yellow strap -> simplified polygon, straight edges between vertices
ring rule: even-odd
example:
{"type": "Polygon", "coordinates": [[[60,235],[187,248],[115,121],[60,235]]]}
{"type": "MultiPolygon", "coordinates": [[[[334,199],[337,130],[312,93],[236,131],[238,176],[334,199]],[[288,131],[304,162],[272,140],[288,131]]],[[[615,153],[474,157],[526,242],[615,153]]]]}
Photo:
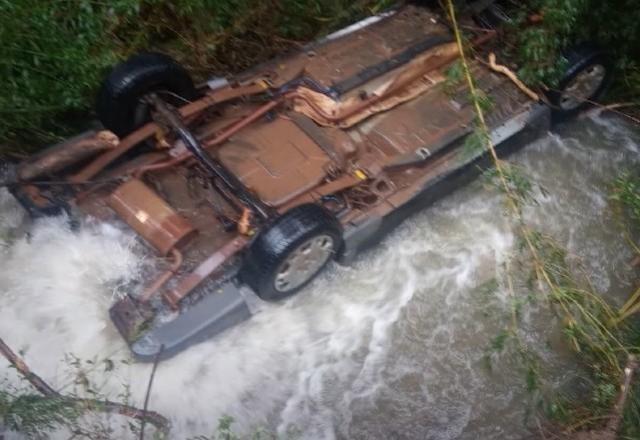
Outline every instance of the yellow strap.
{"type": "Polygon", "coordinates": [[[354,174],[357,178],[361,180],[365,180],[367,179],[367,175],[361,170],[360,169],[356,169],[354,173],[354,174]]]}

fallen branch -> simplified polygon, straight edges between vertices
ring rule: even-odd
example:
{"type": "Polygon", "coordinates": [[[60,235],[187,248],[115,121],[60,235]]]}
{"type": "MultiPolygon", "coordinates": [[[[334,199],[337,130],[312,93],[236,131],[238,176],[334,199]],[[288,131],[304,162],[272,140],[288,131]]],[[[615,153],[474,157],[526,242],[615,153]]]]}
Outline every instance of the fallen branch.
{"type": "MultiPolygon", "coordinates": [[[[159,350],[156,355],[152,369],[147,388],[145,396],[143,411],[146,413],[147,411],[150,395],[151,390],[153,383],[155,375],[160,358],[164,349],[164,345],[161,345],[159,350]]],[[[139,440],[143,440],[145,431],[145,423],[146,419],[144,417],[141,421],[140,433],[139,440]]]]}
{"type": "Polygon", "coordinates": [[[595,106],[603,111],[609,111],[619,115],[626,118],[630,120],[636,124],[640,124],[640,119],[637,118],[627,113],[623,112],[617,109],[637,105],[637,103],[630,103],[630,105],[617,105],[613,104],[607,105],[603,105],[599,103],[592,100],[587,99],[586,102],[595,106]]]}
{"type": "MultiPolygon", "coordinates": [[[[540,95],[529,88],[516,76],[516,74],[507,67],[496,63],[496,57],[493,52],[489,54],[489,62],[479,59],[480,62],[496,72],[507,76],[517,87],[535,101],[541,100],[540,95]]],[[[630,102],[614,103],[605,105],[589,99],[584,99],[585,102],[595,106],[597,111],[609,111],[626,118],[637,124],[640,124],[640,119],[619,110],[620,108],[635,107],[640,106],[640,102],[630,102]]],[[[546,86],[544,90],[547,90],[561,93],[563,91],[550,87],[546,86]]],[[[548,101],[547,104],[553,106],[548,101]]]]}
{"type": "Polygon", "coordinates": [[[519,89],[533,100],[538,102],[540,99],[539,95],[525,85],[516,75],[516,74],[507,67],[503,65],[498,65],[496,62],[496,57],[493,52],[489,54],[489,61],[488,66],[494,71],[502,74],[508,77],[519,89]]]}
{"type": "Polygon", "coordinates": [[[162,415],[154,411],[143,410],[133,406],[107,400],[72,397],[62,395],[54,389],[38,375],[31,371],[27,364],[0,338],[0,353],[32,386],[46,398],[56,399],[61,402],[76,406],[90,411],[116,414],[142,421],[147,421],[156,427],[160,432],[167,434],[169,427],[169,420],[162,415]]]}
{"type": "Polygon", "coordinates": [[[630,392],[634,374],[639,365],[638,361],[635,357],[630,355],[628,359],[627,364],[624,369],[624,374],[620,390],[620,394],[614,407],[608,424],[606,428],[611,433],[614,438],[621,424],[626,401],[630,392]]]}
{"type": "Polygon", "coordinates": [[[614,103],[602,106],[601,107],[602,110],[612,110],[622,108],[631,107],[635,107],[640,106],[640,102],[623,102],[621,103],[614,103]]]}
{"type": "Polygon", "coordinates": [[[32,386],[38,390],[42,394],[46,396],[59,396],[59,394],[37,375],[31,371],[24,361],[12,351],[10,347],[6,344],[2,338],[0,338],[0,352],[32,386]]]}

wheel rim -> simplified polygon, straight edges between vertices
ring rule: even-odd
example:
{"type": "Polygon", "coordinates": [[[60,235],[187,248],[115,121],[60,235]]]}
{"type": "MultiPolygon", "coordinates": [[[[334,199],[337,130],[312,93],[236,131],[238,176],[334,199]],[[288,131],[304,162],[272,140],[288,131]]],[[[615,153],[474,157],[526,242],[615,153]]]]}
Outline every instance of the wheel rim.
{"type": "Polygon", "coordinates": [[[580,72],[567,86],[561,95],[560,106],[563,110],[571,110],[575,109],[588,100],[594,97],[601,86],[604,80],[606,74],[606,70],[604,66],[600,64],[595,64],[580,72]]]}
{"type": "Polygon", "coordinates": [[[314,237],[304,242],[292,251],[277,269],[274,284],[275,289],[280,292],[288,292],[302,285],[313,277],[322,267],[328,260],[334,251],[334,240],[330,235],[323,234],[314,237]]]}

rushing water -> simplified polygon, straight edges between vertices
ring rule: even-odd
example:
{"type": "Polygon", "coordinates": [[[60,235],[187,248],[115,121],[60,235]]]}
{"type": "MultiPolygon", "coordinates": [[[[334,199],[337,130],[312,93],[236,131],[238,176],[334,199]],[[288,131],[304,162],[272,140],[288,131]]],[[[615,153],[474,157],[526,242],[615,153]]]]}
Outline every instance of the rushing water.
{"type": "MultiPolygon", "coordinates": [[[[259,311],[251,320],[213,339],[200,344],[159,365],[149,407],[172,417],[174,439],[213,432],[222,414],[234,417],[236,430],[249,434],[260,426],[283,437],[290,435],[307,439],[335,438],[518,439],[528,436],[533,420],[527,416],[532,396],[525,389],[522,368],[508,353],[493,356],[492,368],[488,368],[485,357],[490,342],[506,324],[509,307],[506,288],[487,293],[493,279],[503,286],[505,265],[515,250],[515,236],[504,216],[501,194],[478,181],[409,219],[373,250],[361,256],[353,267],[334,266],[302,293],[281,304],[258,304],[259,311]]],[[[21,351],[31,367],[58,388],[73,391],[68,354],[99,362],[85,365],[90,379],[106,394],[116,397],[129,383],[132,402],[141,405],[151,367],[147,364],[126,364],[127,349],[108,319],[107,310],[113,296],[139,282],[148,259],[129,231],[114,225],[87,223],[72,231],[63,218],[42,220],[26,226],[23,213],[6,193],[0,193],[0,335],[14,348],[21,351]],[[104,373],[104,357],[115,361],[115,371],[104,373]]],[[[626,246],[608,200],[612,175],[638,161],[639,133],[621,120],[594,116],[573,122],[531,144],[513,157],[543,189],[537,192],[538,204],[527,209],[528,220],[566,245],[589,271],[596,289],[618,302],[631,289],[630,251],[626,246]]],[[[553,326],[554,318],[539,302],[523,310],[526,339],[541,357],[543,370],[555,388],[570,387],[579,369],[553,326]]],[[[18,383],[14,372],[6,371],[10,381],[18,383]]]]}

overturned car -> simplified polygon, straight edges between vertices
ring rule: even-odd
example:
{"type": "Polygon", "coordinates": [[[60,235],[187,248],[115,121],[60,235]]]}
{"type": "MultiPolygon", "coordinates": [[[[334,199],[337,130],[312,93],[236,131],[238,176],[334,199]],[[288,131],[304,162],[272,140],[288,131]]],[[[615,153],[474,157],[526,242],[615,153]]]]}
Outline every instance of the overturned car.
{"type": "MultiPolygon", "coordinates": [[[[420,7],[408,6],[365,20],[296,52],[233,78],[216,78],[196,88],[186,71],[169,57],[151,52],[138,55],[115,67],[103,84],[96,109],[105,130],[85,133],[42,152],[18,165],[12,192],[32,215],[52,215],[62,211],[126,222],[158,256],[158,271],[148,285],[115,303],[109,311],[113,322],[139,360],[164,359],[251,316],[239,286],[245,285],[263,300],[280,300],[303,288],[331,260],[347,262],[413,211],[430,203],[475,176],[480,166],[490,164],[485,152],[464,149],[465,139],[473,131],[475,115],[464,84],[446,87],[446,71],[459,56],[451,31],[438,14],[420,7]]],[[[533,101],[506,76],[494,72],[478,61],[470,65],[478,85],[494,102],[487,115],[492,140],[503,155],[547,127],[552,113],[572,113],[601,92],[607,77],[606,65],[600,53],[582,47],[569,58],[569,69],[552,106],[533,101]]],[[[471,40],[479,52],[489,50],[496,32],[477,28],[471,40]]]]}

